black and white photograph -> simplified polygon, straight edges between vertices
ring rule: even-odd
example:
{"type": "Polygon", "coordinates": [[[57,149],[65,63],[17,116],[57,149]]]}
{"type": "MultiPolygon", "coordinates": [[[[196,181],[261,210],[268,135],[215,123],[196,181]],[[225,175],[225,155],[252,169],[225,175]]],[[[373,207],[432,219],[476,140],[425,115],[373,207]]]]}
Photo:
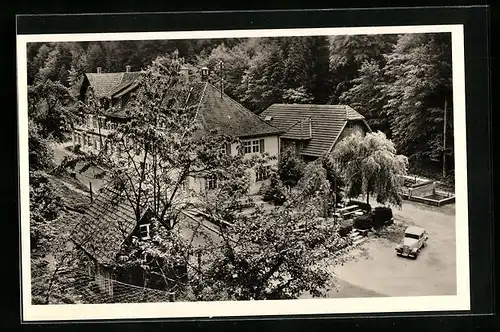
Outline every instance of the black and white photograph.
{"type": "Polygon", "coordinates": [[[463,32],[460,25],[429,26],[169,32],[18,36],[19,149],[21,186],[22,294],[24,320],[52,320],[142,318],[432,311],[469,309],[469,273],[463,32]]]}

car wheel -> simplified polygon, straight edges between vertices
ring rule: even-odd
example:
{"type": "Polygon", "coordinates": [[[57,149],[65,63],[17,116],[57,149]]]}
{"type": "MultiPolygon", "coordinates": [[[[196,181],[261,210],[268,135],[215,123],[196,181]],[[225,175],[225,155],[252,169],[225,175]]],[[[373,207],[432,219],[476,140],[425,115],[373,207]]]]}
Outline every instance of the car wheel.
{"type": "Polygon", "coordinates": [[[422,248],[426,246],[426,243],[424,242],[423,241],[422,248]]]}

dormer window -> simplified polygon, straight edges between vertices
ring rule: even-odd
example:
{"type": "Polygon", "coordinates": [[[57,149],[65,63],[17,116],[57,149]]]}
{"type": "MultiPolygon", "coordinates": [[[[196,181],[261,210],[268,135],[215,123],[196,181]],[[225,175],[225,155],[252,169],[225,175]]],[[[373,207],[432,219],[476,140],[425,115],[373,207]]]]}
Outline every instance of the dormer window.
{"type": "Polygon", "coordinates": [[[272,120],[274,118],[271,116],[266,116],[265,118],[265,122],[266,120],[267,122],[272,120]]]}
{"type": "Polygon", "coordinates": [[[150,239],[150,224],[143,224],[139,226],[139,235],[142,240],[145,240],[150,239]]]}

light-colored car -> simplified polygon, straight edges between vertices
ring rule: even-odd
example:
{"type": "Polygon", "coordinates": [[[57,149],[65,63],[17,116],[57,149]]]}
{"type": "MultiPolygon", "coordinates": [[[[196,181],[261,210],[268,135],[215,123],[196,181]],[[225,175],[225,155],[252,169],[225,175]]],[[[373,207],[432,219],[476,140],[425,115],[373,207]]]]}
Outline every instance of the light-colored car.
{"type": "Polygon", "coordinates": [[[415,226],[410,226],[405,230],[404,237],[402,243],[395,248],[396,252],[398,256],[408,257],[416,259],[420,253],[421,249],[426,246],[426,242],[428,239],[428,235],[425,229],[415,226]]]}

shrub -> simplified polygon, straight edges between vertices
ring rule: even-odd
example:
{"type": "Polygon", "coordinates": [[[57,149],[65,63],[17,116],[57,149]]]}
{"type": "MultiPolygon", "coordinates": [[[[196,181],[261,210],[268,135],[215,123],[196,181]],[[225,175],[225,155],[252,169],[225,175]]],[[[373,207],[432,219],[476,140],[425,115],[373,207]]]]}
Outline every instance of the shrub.
{"type": "Polygon", "coordinates": [[[284,193],[283,187],[276,174],[272,174],[269,185],[264,185],[260,188],[259,192],[263,197],[264,202],[271,202],[275,205],[283,205],[286,200],[284,193]]]}
{"type": "Polygon", "coordinates": [[[364,202],[353,200],[352,200],[347,203],[347,206],[356,205],[358,205],[360,209],[361,209],[367,212],[371,212],[372,209],[370,204],[364,202]]]}
{"type": "Polygon", "coordinates": [[[344,220],[340,223],[339,234],[340,236],[344,237],[348,235],[351,231],[353,227],[354,222],[353,219],[347,219],[349,220],[344,220]]]}
{"type": "Polygon", "coordinates": [[[367,215],[360,216],[355,218],[354,221],[354,228],[362,230],[366,230],[371,228],[372,226],[372,219],[370,214],[365,214],[367,215]]]}
{"type": "Polygon", "coordinates": [[[392,209],[387,207],[376,207],[373,212],[373,223],[374,227],[379,228],[386,224],[390,224],[392,217],[393,219],[392,209]]]}

